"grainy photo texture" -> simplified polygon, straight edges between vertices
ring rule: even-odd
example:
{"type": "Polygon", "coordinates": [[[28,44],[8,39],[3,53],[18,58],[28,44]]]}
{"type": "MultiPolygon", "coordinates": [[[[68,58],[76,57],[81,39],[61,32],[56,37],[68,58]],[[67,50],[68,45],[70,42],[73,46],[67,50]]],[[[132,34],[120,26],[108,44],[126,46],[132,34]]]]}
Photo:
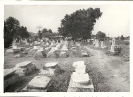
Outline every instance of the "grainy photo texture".
{"type": "Polygon", "coordinates": [[[130,59],[130,51],[130,6],[124,5],[60,5],[5,5],[4,8],[4,76],[4,92],[69,92],[130,92],[130,59]]]}

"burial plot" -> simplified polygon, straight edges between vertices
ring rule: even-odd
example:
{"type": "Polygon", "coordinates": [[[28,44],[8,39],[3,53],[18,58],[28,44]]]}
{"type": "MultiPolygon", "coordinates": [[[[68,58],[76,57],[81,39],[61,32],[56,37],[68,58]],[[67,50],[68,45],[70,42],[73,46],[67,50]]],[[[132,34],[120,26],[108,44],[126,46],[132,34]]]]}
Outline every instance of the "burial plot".
{"type": "Polygon", "coordinates": [[[14,72],[17,70],[15,70],[11,68],[12,69],[4,69],[4,91],[11,85],[13,85],[15,83],[20,80],[20,79],[19,75],[14,72]]]}
{"type": "Polygon", "coordinates": [[[57,62],[48,62],[50,63],[46,63],[44,66],[45,69],[48,70],[48,71],[51,76],[56,75],[58,75],[59,74],[61,69],[60,68],[60,67],[57,62]]]}
{"type": "Polygon", "coordinates": [[[25,76],[29,74],[34,71],[36,70],[34,69],[36,69],[34,64],[30,61],[26,61],[24,62],[18,63],[15,68],[16,68],[16,74],[18,74],[20,76],[25,76]]]}
{"type": "Polygon", "coordinates": [[[37,76],[35,77],[34,77],[22,91],[23,92],[46,92],[47,90],[47,86],[49,82],[51,79],[51,78],[44,76],[37,76]]]}
{"type": "Polygon", "coordinates": [[[89,55],[87,51],[83,50],[81,50],[81,57],[89,57],[89,55]]]}
{"type": "Polygon", "coordinates": [[[75,67],[75,72],[73,72],[71,76],[70,81],[68,88],[68,92],[94,92],[94,88],[91,80],[88,74],[87,72],[86,74],[86,65],[84,65],[84,61],[78,61],[73,63],[73,67],[75,67]]]}
{"type": "Polygon", "coordinates": [[[47,56],[47,54],[42,50],[37,50],[34,55],[33,57],[36,59],[46,58],[47,56]]]}

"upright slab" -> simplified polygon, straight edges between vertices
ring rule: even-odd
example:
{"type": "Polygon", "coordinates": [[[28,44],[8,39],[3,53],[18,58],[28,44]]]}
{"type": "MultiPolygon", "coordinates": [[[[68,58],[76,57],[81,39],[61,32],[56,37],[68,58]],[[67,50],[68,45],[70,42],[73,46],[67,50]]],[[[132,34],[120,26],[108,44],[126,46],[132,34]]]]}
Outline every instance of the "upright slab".
{"type": "Polygon", "coordinates": [[[75,61],[77,62],[73,62],[73,67],[75,67],[75,68],[79,65],[84,65],[84,61],[75,61]]]}

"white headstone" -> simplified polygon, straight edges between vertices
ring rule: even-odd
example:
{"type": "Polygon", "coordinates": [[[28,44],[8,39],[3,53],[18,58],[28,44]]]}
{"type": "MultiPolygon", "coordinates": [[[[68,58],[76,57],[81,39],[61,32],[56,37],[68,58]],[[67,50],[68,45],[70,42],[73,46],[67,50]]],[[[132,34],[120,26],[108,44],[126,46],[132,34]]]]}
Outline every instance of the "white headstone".
{"type": "Polygon", "coordinates": [[[109,51],[114,52],[115,52],[115,38],[113,38],[112,41],[111,50],[109,51]]]}
{"type": "Polygon", "coordinates": [[[101,43],[101,48],[104,48],[104,45],[102,40],[101,43]]]}
{"type": "Polygon", "coordinates": [[[97,38],[95,41],[95,47],[99,47],[99,40],[97,38]]]}
{"type": "Polygon", "coordinates": [[[86,72],[86,74],[78,74],[75,72],[74,71],[71,77],[73,82],[76,83],[83,83],[81,84],[85,83],[84,84],[89,82],[90,78],[89,80],[89,76],[86,72]]]}

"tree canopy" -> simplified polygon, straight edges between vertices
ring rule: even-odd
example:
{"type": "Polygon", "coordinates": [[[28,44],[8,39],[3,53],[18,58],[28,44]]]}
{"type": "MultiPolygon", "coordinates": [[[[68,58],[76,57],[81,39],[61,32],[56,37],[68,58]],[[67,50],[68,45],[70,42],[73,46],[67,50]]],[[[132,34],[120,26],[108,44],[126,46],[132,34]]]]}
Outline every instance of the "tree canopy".
{"type": "Polygon", "coordinates": [[[29,36],[29,32],[28,32],[26,27],[22,26],[21,27],[19,22],[16,18],[12,17],[7,18],[4,22],[4,47],[7,48],[11,45],[13,40],[19,37],[20,38],[28,38],[29,36]]]}
{"type": "Polygon", "coordinates": [[[104,41],[106,36],[106,34],[104,32],[98,31],[96,35],[96,38],[100,40],[98,41],[104,41]]]}
{"type": "Polygon", "coordinates": [[[71,36],[73,39],[74,40],[78,39],[79,38],[85,39],[85,40],[89,38],[91,38],[92,31],[96,22],[96,19],[100,19],[98,18],[101,17],[102,13],[100,10],[100,8],[94,8],[96,9],[90,8],[89,7],[86,11],[85,9],[81,10],[81,9],[76,11],[69,15],[67,13],[64,18],[64,19],[61,20],[61,27],[58,28],[58,32],[62,34],[65,37],[71,36]]]}

